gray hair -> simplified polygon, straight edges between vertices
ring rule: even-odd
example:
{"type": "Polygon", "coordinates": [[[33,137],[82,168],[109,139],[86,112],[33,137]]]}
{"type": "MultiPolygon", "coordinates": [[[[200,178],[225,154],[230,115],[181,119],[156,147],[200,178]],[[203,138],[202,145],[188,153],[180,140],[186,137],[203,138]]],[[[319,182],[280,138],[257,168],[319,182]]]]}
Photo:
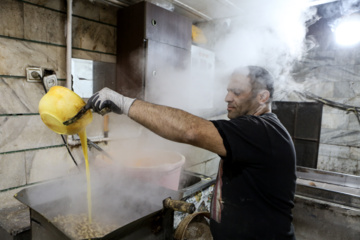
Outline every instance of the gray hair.
{"type": "Polygon", "coordinates": [[[249,71],[248,76],[250,78],[250,82],[252,87],[253,94],[255,95],[261,90],[268,90],[270,94],[270,100],[272,99],[274,90],[274,80],[271,74],[264,68],[257,66],[249,66],[247,67],[249,71]]]}
{"type": "Polygon", "coordinates": [[[274,79],[272,75],[265,68],[257,66],[247,66],[245,67],[240,67],[236,68],[233,74],[239,74],[248,77],[250,81],[251,87],[253,89],[251,89],[253,97],[256,97],[260,90],[268,90],[270,94],[268,102],[271,102],[273,96],[274,90],[274,79]]]}

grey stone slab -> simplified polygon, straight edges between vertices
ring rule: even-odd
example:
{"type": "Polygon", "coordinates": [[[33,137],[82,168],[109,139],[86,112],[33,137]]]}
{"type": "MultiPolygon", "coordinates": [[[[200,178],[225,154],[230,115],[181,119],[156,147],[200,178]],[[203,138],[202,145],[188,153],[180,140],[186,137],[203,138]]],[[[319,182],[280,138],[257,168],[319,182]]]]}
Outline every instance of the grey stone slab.
{"type": "Polygon", "coordinates": [[[203,163],[213,159],[217,158],[217,155],[214,153],[207,150],[192,146],[184,146],[184,148],[185,149],[181,150],[182,154],[186,157],[186,161],[185,165],[188,166],[194,165],[199,163],[203,163]]]}
{"type": "Polygon", "coordinates": [[[93,120],[86,128],[87,136],[91,138],[94,137],[103,137],[104,133],[104,117],[94,112],[92,115],[93,116],[93,120]]]}
{"type": "Polygon", "coordinates": [[[39,115],[29,116],[24,115],[22,116],[14,116],[0,117],[0,146],[1,152],[17,151],[18,150],[36,148],[55,145],[64,144],[59,134],[57,134],[48,128],[42,121],[39,115]]]}
{"type": "Polygon", "coordinates": [[[112,6],[108,4],[106,5],[105,6],[104,4],[100,6],[100,21],[106,23],[114,25],[117,25],[117,13],[119,9],[112,6]]]}
{"type": "MultiPolygon", "coordinates": [[[[359,101],[360,103],[360,97],[356,97],[358,96],[354,97],[350,97],[352,98],[347,97],[337,98],[326,98],[326,99],[334,102],[341,105],[349,105],[350,107],[349,111],[353,107],[358,107],[359,101]]],[[[332,108],[331,113],[341,113],[345,114],[348,112],[344,109],[340,109],[336,107],[331,106],[326,104],[323,105],[329,108],[329,109],[332,108]]]]}
{"type": "MultiPolygon", "coordinates": [[[[0,44],[0,60],[2,60],[2,64],[0,66],[0,75],[5,75],[26,76],[26,67],[33,66],[52,69],[56,72],[57,78],[63,79],[66,78],[66,48],[64,47],[54,46],[16,40],[10,39],[1,39],[0,44]]],[[[111,55],[74,50],[73,56],[78,58],[89,59],[97,61],[101,61],[116,62],[116,57],[111,55]]],[[[90,48],[94,48],[98,50],[102,50],[109,49],[109,46],[115,47],[115,40],[112,40],[112,43],[103,41],[100,45],[93,41],[83,40],[85,42],[89,43],[90,48]],[[108,43],[110,44],[105,47],[103,45],[108,43]],[[95,45],[100,47],[100,49],[95,47],[95,45]]],[[[101,38],[106,38],[106,36],[102,36],[101,38]]],[[[112,51],[116,51],[114,48],[112,51]]]]}
{"type": "MultiPolygon", "coordinates": [[[[349,155],[350,159],[351,159],[355,160],[360,161],[360,148],[356,147],[351,147],[350,150],[350,157],[349,155]]],[[[359,166],[360,168],[360,165],[359,166]]]]}
{"type": "Polygon", "coordinates": [[[344,112],[345,111],[340,109],[324,104],[323,107],[323,113],[336,114],[343,114],[344,112]]]}
{"type": "Polygon", "coordinates": [[[355,72],[354,73],[353,69],[349,69],[345,67],[339,66],[321,66],[323,67],[318,67],[314,72],[315,76],[319,79],[327,81],[336,81],[334,82],[343,81],[353,81],[354,79],[358,79],[355,72]]]}
{"type": "Polygon", "coordinates": [[[32,83],[28,82],[24,79],[12,78],[0,78],[0,94],[1,98],[0,105],[0,114],[19,113],[38,113],[38,105],[41,98],[45,93],[43,88],[40,83],[32,83]]]}
{"type": "Polygon", "coordinates": [[[1,206],[0,204],[0,209],[5,208],[12,208],[10,207],[18,206],[20,202],[16,199],[15,200],[14,195],[21,191],[21,190],[25,188],[26,187],[19,187],[21,188],[17,188],[6,191],[0,193],[0,200],[1,206]]]}
{"type": "Polygon", "coordinates": [[[116,55],[102,54],[100,54],[100,58],[99,61],[104,62],[112,63],[116,63],[116,55]]]}
{"type": "Polygon", "coordinates": [[[195,172],[195,173],[204,174],[205,176],[206,169],[206,165],[205,163],[202,163],[198,164],[184,168],[188,171],[195,172]]]}
{"type": "Polygon", "coordinates": [[[308,81],[306,85],[304,90],[307,91],[308,91],[320,97],[325,98],[330,100],[333,97],[334,93],[334,82],[325,81],[321,81],[318,79],[313,80],[315,81],[308,81]]]}
{"type": "Polygon", "coordinates": [[[64,45],[66,44],[65,32],[66,18],[66,14],[40,7],[28,4],[24,4],[24,35],[25,39],[37,41],[57,44],[64,45]]]}
{"type": "Polygon", "coordinates": [[[349,158],[350,156],[350,147],[344,146],[333,145],[325,144],[320,144],[319,149],[319,155],[330,157],[336,157],[349,158]]]}
{"type": "MultiPolygon", "coordinates": [[[[116,16],[118,8],[113,6],[113,5],[86,0],[77,0],[73,2],[73,13],[75,16],[79,16],[106,23],[116,25],[116,16]],[[86,9],[86,11],[83,10],[86,9]]],[[[56,10],[66,13],[67,9],[66,8],[66,1],[60,0],[50,0],[52,1],[44,0],[30,0],[26,1],[37,5],[56,10]]]]}
{"type": "Polygon", "coordinates": [[[23,7],[23,3],[19,1],[7,0],[2,0],[1,2],[0,13],[0,35],[9,36],[19,38],[23,38],[24,34],[24,22],[23,15],[24,11],[23,7]]]}
{"type": "Polygon", "coordinates": [[[91,19],[109,24],[116,25],[117,21],[116,17],[118,8],[111,5],[103,2],[101,3],[94,1],[93,2],[86,0],[76,0],[78,1],[74,1],[73,11],[74,15],[75,15],[91,19]],[[83,10],[86,9],[86,11],[83,10]]]}
{"type": "Polygon", "coordinates": [[[321,127],[324,128],[330,129],[347,130],[349,121],[349,115],[348,115],[344,112],[340,113],[323,113],[321,127]]]}
{"type": "Polygon", "coordinates": [[[22,153],[5,154],[1,154],[0,157],[0,190],[24,185],[26,184],[25,169],[25,153],[21,152],[22,153]]]}
{"type": "Polygon", "coordinates": [[[358,48],[341,48],[337,49],[332,49],[328,50],[314,49],[310,51],[302,61],[302,65],[309,67],[314,66],[341,66],[354,65],[359,64],[359,62],[358,58],[360,52],[358,48]]]}
{"type": "MultiPolygon", "coordinates": [[[[63,144],[63,142],[60,135],[54,132],[47,127],[42,121],[39,115],[35,115],[33,116],[14,116],[0,117],[0,133],[4,137],[0,139],[0,146],[1,152],[16,151],[26,149],[38,148],[50,146],[63,144]]],[[[86,128],[88,138],[103,138],[103,117],[94,113],[93,122],[89,124],[86,128]]]]}
{"type": "Polygon", "coordinates": [[[73,2],[73,14],[76,15],[86,18],[92,19],[98,21],[100,20],[100,10],[101,4],[98,3],[94,1],[92,2],[85,0],[79,0],[73,2]],[[83,10],[86,9],[86,11],[83,10]]]}
{"type": "Polygon", "coordinates": [[[60,0],[50,0],[52,1],[46,0],[27,0],[27,2],[28,2],[48,8],[61,11],[66,12],[66,1],[60,0]]]}
{"type": "Polygon", "coordinates": [[[357,95],[355,96],[347,97],[345,101],[344,102],[345,104],[356,107],[360,107],[360,95],[355,94],[357,95]]]}
{"type": "Polygon", "coordinates": [[[85,51],[76,49],[73,49],[72,56],[73,58],[77,58],[89,60],[98,61],[103,62],[116,63],[116,55],[105,54],[94,52],[85,51]]]}
{"type": "Polygon", "coordinates": [[[5,75],[26,76],[26,67],[31,66],[35,66],[52,69],[55,71],[58,78],[66,78],[66,51],[65,47],[53,46],[11,39],[1,39],[0,44],[0,60],[2,64],[0,64],[0,75],[5,75]]]}
{"type": "Polygon", "coordinates": [[[116,54],[116,28],[114,27],[95,22],[93,22],[79,18],[73,18],[73,47],[84,49],[109,53],[116,54]]]}
{"type": "Polygon", "coordinates": [[[214,158],[207,161],[206,163],[205,170],[206,168],[205,175],[210,176],[216,175],[216,174],[218,170],[220,159],[220,157],[219,156],[215,156],[214,158]]]}
{"type": "Polygon", "coordinates": [[[359,55],[359,49],[357,48],[341,48],[334,51],[335,53],[336,65],[354,65],[359,64],[359,59],[358,61],[359,55]]]}
{"type": "Polygon", "coordinates": [[[74,58],[84,59],[87,60],[100,61],[101,57],[101,53],[85,51],[76,49],[73,49],[72,56],[74,58]]]}
{"type": "Polygon", "coordinates": [[[302,59],[301,63],[302,67],[311,68],[319,66],[330,65],[335,65],[335,60],[336,60],[334,51],[322,51],[318,49],[314,49],[311,51],[309,51],[307,55],[302,59]]]}
{"type": "Polygon", "coordinates": [[[349,65],[343,66],[333,65],[331,66],[328,65],[324,66],[314,66],[300,69],[301,73],[297,73],[294,78],[299,78],[299,77],[307,79],[311,78],[323,81],[329,81],[340,82],[338,81],[347,82],[358,82],[360,81],[359,74],[359,69],[358,65],[349,65]]]}
{"type": "Polygon", "coordinates": [[[344,146],[360,146],[360,131],[358,130],[348,130],[328,129],[322,128],[321,131],[320,142],[326,144],[330,144],[344,146]]]}
{"type": "MultiPolygon", "coordinates": [[[[360,121],[356,116],[354,113],[349,113],[349,122],[348,129],[351,130],[358,130],[360,127],[360,121]]],[[[359,117],[360,119],[360,116],[359,117]]]]}
{"type": "Polygon", "coordinates": [[[358,169],[359,161],[347,158],[323,156],[319,155],[317,169],[328,171],[332,171],[347,174],[351,174],[355,175],[359,174],[358,169]]]}
{"type": "MultiPolygon", "coordinates": [[[[85,170],[84,155],[80,144],[75,146],[70,146],[71,153],[75,160],[74,162],[65,146],[63,147],[43,149],[32,151],[27,151],[25,155],[26,161],[26,179],[28,184],[35,183],[41,181],[45,181],[64,177],[81,172],[85,174],[85,170]],[[75,161],[77,164],[76,166],[75,161]]],[[[95,162],[98,155],[103,154],[96,149],[92,147],[88,147],[88,157],[90,169],[91,171],[96,170],[95,162]]]]}
{"type": "Polygon", "coordinates": [[[345,98],[343,97],[351,98],[355,96],[355,91],[354,93],[352,86],[351,88],[351,83],[342,81],[338,80],[340,81],[335,82],[334,85],[334,97],[337,98],[345,98]]]}
{"type": "MultiPolygon", "coordinates": [[[[61,147],[57,148],[52,148],[33,151],[28,151],[25,153],[26,163],[26,179],[28,184],[36,182],[49,180],[65,176],[71,173],[72,169],[76,168],[76,166],[65,147],[61,147]]],[[[80,157],[75,155],[75,161],[79,164],[83,161],[80,157]]]]}

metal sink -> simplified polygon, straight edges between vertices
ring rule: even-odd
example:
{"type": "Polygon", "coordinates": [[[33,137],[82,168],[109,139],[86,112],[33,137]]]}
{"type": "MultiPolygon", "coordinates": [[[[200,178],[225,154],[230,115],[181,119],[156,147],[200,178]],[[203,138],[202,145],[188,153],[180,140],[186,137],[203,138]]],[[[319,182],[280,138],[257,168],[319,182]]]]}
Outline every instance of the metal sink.
{"type": "Polygon", "coordinates": [[[193,194],[208,187],[213,184],[215,184],[215,178],[211,177],[201,174],[193,172],[187,171],[183,171],[180,179],[179,186],[179,190],[178,190],[181,194],[182,198],[184,198],[193,194]]]}

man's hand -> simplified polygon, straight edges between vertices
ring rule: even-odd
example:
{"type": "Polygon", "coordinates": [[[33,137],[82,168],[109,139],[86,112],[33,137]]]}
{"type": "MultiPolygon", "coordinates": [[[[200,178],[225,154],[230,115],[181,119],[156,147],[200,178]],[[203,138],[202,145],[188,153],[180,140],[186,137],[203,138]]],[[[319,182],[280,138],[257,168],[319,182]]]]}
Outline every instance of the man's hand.
{"type": "Polygon", "coordinates": [[[107,108],[114,112],[118,114],[124,114],[128,115],[129,110],[132,104],[135,100],[136,99],[126,97],[108,88],[103,88],[103,89],[97,92],[92,96],[90,98],[86,104],[87,108],[92,108],[95,112],[100,113],[103,109],[107,108]]]}
{"type": "Polygon", "coordinates": [[[255,111],[252,115],[257,116],[259,116],[263,114],[271,112],[271,109],[268,104],[261,104],[255,111]]]}

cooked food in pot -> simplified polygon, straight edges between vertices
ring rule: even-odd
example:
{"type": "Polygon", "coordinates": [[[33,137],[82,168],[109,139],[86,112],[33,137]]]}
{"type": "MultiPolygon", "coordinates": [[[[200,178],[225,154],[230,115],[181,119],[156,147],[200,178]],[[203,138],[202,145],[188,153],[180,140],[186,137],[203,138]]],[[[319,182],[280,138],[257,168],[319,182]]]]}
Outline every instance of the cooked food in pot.
{"type": "Polygon", "coordinates": [[[92,219],[92,223],[89,222],[88,214],[84,213],[79,215],[72,214],[64,216],[59,215],[52,220],[55,225],[69,236],[74,239],[84,239],[97,238],[102,237],[108,233],[113,231],[119,227],[113,224],[108,224],[95,218],[92,219]]]}

